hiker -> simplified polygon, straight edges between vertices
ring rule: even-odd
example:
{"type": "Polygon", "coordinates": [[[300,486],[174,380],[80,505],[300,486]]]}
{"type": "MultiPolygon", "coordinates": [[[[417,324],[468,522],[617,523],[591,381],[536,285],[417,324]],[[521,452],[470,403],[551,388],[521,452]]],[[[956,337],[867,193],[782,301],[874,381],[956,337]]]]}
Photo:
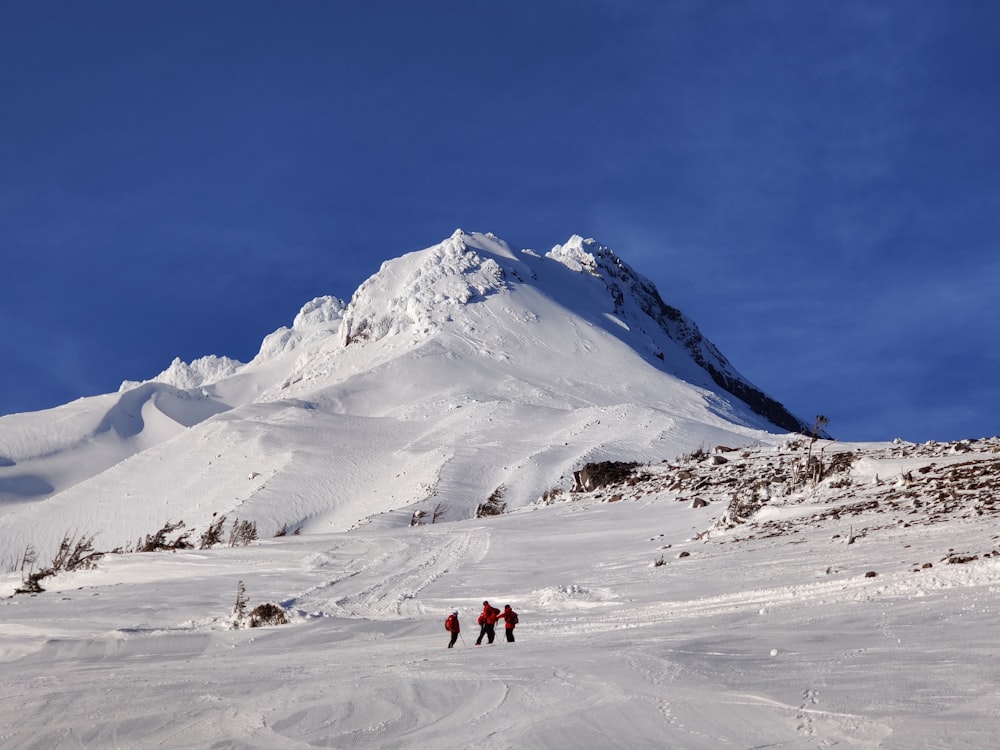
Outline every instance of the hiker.
{"type": "Polygon", "coordinates": [[[453,648],[459,636],[460,630],[460,625],[458,615],[458,611],[453,611],[448,617],[445,622],[445,629],[451,634],[451,638],[447,648],[453,648]]]}
{"type": "Polygon", "coordinates": [[[500,610],[491,606],[489,602],[484,599],[483,606],[483,610],[478,619],[481,629],[480,633],[475,645],[480,646],[484,636],[486,636],[489,644],[493,643],[495,636],[495,625],[497,618],[500,614],[500,610]]]}
{"type": "Polygon", "coordinates": [[[514,642],[514,628],[518,622],[518,617],[516,612],[512,610],[511,605],[505,605],[504,611],[498,615],[498,619],[502,617],[505,621],[505,634],[507,642],[514,642]]]}

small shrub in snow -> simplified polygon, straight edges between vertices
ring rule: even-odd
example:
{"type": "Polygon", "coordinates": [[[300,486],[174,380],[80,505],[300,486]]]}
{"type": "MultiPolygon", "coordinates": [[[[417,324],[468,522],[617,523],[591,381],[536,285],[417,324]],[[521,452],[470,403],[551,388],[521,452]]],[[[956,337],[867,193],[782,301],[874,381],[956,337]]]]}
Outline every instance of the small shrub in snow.
{"type": "Polygon", "coordinates": [[[225,514],[218,516],[213,512],[213,520],[205,532],[201,535],[199,543],[199,549],[206,549],[221,543],[222,539],[224,525],[227,517],[225,514]]]}
{"type": "Polygon", "coordinates": [[[40,581],[47,577],[54,575],[54,573],[51,569],[45,568],[45,569],[30,572],[23,580],[21,586],[15,588],[14,594],[33,594],[45,592],[41,585],[40,581]]]}
{"type": "Polygon", "coordinates": [[[732,496],[726,511],[719,520],[719,524],[724,528],[729,528],[746,522],[765,504],[766,492],[766,487],[756,482],[752,482],[737,489],[732,496]]]}
{"type": "Polygon", "coordinates": [[[247,603],[245,586],[241,579],[237,586],[236,598],[233,609],[233,621],[232,625],[233,629],[238,629],[246,616],[246,609],[247,603]]]}
{"type": "Polygon", "coordinates": [[[289,624],[284,611],[281,607],[270,603],[259,604],[250,614],[249,627],[253,628],[257,627],[289,624]]]}
{"type": "Polygon", "coordinates": [[[39,581],[63,571],[68,572],[93,569],[105,553],[95,550],[93,546],[94,535],[77,537],[70,534],[65,534],[56,553],[48,566],[38,570],[32,570],[36,554],[30,544],[22,558],[22,565],[28,565],[29,569],[21,587],[16,588],[14,593],[40,593],[44,591],[39,581]]]}
{"type": "Polygon", "coordinates": [[[65,571],[86,570],[93,569],[105,553],[94,550],[93,541],[96,535],[76,537],[65,535],[50,566],[56,571],[65,571]]]}
{"type": "Polygon", "coordinates": [[[857,457],[856,453],[843,451],[833,454],[830,458],[830,462],[827,471],[829,473],[849,472],[852,465],[857,457]]]}
{"type": "Polygon", "coordinates": [[[192,549],[193,545],[188,540],[192,530],[184,531],[172,540],[168,539],[169,535],[185,527],[184,520],[174,523],[168,522],[158,531],[152,535],[146,535],[144,539],[140,539],[136,546],[136,552],[173,551],[180,549],[192,549]]]}
{"type": "Polygon", "coordinates": [[[442,502],[438,502],[430,513],[422,509],[418,509],[414,511],[411,517],[410,526],[424,525],[429,517],[431,525],[436,523],[442,519],[447,511],[447,504],[442,502]]]}
{"type": "Polygon", "coordinates": [[[502,483],[493,492],[488,499],[477,507],[476,516],[478,518],[503,514],[506,510],[506,504],[502,499],[506,489],[502,483]]]}
{"type": "Polygon", "coordinates": [[[543,492],[540,498],[540,503],[547,505],[554,503],[558,500],[563,491],[561,488],[557,487],[543,492]]]}
{"type": "Polygon", "coordinates": [[[581,470],[574,472],[575,485],[574,492],[588,492],[609,485],[627,482],[634,473],[639,464],[635,462],[622,462],[606,461],[586,464],[581,470]]]}
{"type": "Polygon", "coordinates": [[[246,546],[258,539],[257,523],[245,520],[234,520],[230,533],[229,542],[229,547],[242,546],[246,546]]]}
{"type": "Polygon", "coordinates": [[[271,603],[260,604],[247,614],[247,605],[248,601],[244,584],[242,580],[237,584],[236,598],[233,609],[232,629],[238,629],[245,626],[252,628],[288,624],[288,620],[283,609],[279,606],[271,603]]]}

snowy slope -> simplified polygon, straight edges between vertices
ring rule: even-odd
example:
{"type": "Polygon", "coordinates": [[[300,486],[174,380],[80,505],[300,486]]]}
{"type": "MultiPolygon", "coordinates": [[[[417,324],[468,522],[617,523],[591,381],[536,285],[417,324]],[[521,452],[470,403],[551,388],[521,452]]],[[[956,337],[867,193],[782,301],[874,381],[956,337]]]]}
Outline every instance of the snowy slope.
{"type": "MultiPolygon", "coordinates": [[[[44,594],[0,599],[0,745],[11,750],[79,748],[529,748],[851,748],[897,750],[989,748],[1000,725],[1000,665],[995,657],[996,597],[1000,576],[994,497],[1000,477],[1000,440],[967,445],[814,445],[828,472],[821,481],[798,483],[792,478],[807,456],[808,445],[790,443],[637,467],[633,480],[486,519],[266,539],[247,547],[108,556],[97,569],[48,578],[44,594]],[[474,647],[482,599],[519,611],[515,642],[474,647]],[[231,630],[237,583],[243,583],[251,604],[278,603],[287,613],[290,625],[231,630]],[[739,481],[771,494],[753,516],[731,525],[726,513],[739,481]],[[445,649],[444,616],[456,607],[463,622],[462,638],[454,650],[445,649]]],[[[13,588],[20,576],[8,575],[0,583],[13,588]]]]}
{"type": "Polygon", "coordinates": [[[0,745],[15,750],[186,748],[629,748],[851,748],[896,750],[992,748],[1000,725],[1000,672],[993,635],[1000,578],[1000,442],[849,445],[785,434],[780,407],[740,376],[696,328],[604,247],[575,237],[546,256],[515,251],[493,236],[458,233],[441,244],[388,262],[345,303],[329,296],[307,303],[291,327],[270,334],[249,364],[216,357],[172,364],[159,378],[48,411],[0,418],[0,745]],[[476,615],[485,599],[520,612],[515,641],[475,647],[476,615]],[[63,536],[92,541],[96,566],[42,576],[63,536]],[[133,552],[140,538],[182,518],[193,546],[172,552],[133,552]],[[254,521],[260,538],[247,545],[198,544],[212,521],[254,521]],[[289,623],[253,629],[233,612],[241,586],[249,609],[265,603],[281,611],[289,623]],[[462,616],[463,638],[449,651],[442,621],[455,608],[462,616]],[[508,504],[505,514],[475,518],[476,507],[492,496],[508,504]],[[592,480],[618,473],[612,483],[572,492],[579,469],[592,480]]]}
{"type": "Polygon", "coordinates": [[[800,424],[740,377],[690,321],[662,303],[654,288],[603,247],[576,236],[544,257],[530,251],[516,252],[496,236],[458,232],[438,245],[391,260],[357,290],[348,305],[330,296],[307,303],[290,327],[267,335],[255,360],[244,365],[214,355],[189,364],[176,361],[152,382],[124,384],[121,393],[89,399],[45,412],[0,418],[0,559],[13,557],[28,544],[51,551],[66,532],[99,533],[106,548],[122,546],[172,520],[204,528],[215,513],[237,514],[269,528],[294,527],[308,532],[345,529],[375,521],[404,526],[415,512],[443,508],[448,519],[468,518],[498,488],[510,508],[526,505],[557,485],[567,486],[574,470],[590,460],[658,460],[699,446],[768,442],[780,429],[772,422],[800,424]],[[737,384],[750,403],[737,399],[717,381],[737,384]],[[128,512],[117,513],[116,498],[124,497],[128,512]]]}

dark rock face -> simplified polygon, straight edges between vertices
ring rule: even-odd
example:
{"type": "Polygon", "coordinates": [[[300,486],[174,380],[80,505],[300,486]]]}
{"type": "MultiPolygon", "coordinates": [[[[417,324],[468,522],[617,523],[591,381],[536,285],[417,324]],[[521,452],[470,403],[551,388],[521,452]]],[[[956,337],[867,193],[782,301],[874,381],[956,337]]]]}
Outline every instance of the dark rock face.
{"type": "Polygon", "coordinates": [[[796,417],[781,404],[739,376],[718,349],[701,333],[696,324],[676,308],[665,303],[653,283],[634,271],[608,248],[594,243],[587,247],[594,255],[597,267],[594,272],[605,280],[614,302],[616,314],[626,315],[626,299],[631,296],[643,313],[658,324],[663,333],[686,350],[698,366],[705,370],[716,385],[746,403],[752,411],[788,432],[809,433],[809,426],[796,417]]]}

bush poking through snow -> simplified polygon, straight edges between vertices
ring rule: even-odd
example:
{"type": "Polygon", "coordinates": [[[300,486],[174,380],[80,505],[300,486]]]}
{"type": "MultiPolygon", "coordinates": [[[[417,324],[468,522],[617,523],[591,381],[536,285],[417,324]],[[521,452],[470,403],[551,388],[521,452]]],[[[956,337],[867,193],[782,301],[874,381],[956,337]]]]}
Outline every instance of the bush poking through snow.
{"type": "Polygon", "coordinates": [[[477,507],[476,514],[477,518],[500,515],[506,511],[506,502],[502,500],[506,489],[502,483],[493,492],[488,499],[477,507]]]}
{"type": "Polygon", "coordinates": [[[258,530],[255,522],[244,520],[234,520],[230,533],[229,542],[229,547],[242,546],[247,546],[258,539],[258,530]]]}
{"type": "Polygon", "coordinates": [[[239,629],[246,615],[246,610],[247,602],[245,586],[241,579],[237,584],[236,598],[233,609],[233,616],[232,629],[239,629]]]}
{"type": "Polygon", "coordinates": [[[561,488],[556,487],[543,492],[539,500],[542,504],[547,505],[556,503],[563,491],[561,488]]]}
{"type": "Polygon", "coordinates": [[[227,517],[225,514],[218,516],[213,512],[213,520],[205,532],[201,535],[199,543],[199,549],[207,549],[222,542],[223,528],[227,517]]]}
{"type": "MultiPolygon", "coordinates": [[[[239,546],[247,546],[258,539],[258,531],[256,522],[234,519],[228,538],[228,546],[232,547],[239,546]]],[[[217,516],[213,514],[214,519],[208,528],[200,537],[199,549],[206,549],[222,543],[224,526],[227,519],[227,515],[217,516]]],[[[288,532],[287,525],[281,528],[275,536],[285,536],[288,532]]]]}
{"type": "Polygon", "coordinates": [[[93,543],[96,534],[76,538],[68,534],[64,537],[50,567],[58,571],[90,570],[96,567],[96,562],[104,556],[103,552],[94,550],[93,543]]]}
{"type": "Polygon", "coordinates": [[[422,509],[415,510],[411,517],[410,526],[415,526],[424,525],[427,521],[428,515],[430,518],[430,524],[436,523],[442,519],[446,513],[448,508],[447,504],[439,501],[434,507],[430,514],[426,511],[422,509]]]}
{"type": "MultiPolygon", "coordinates": [[[[27,545],[23,554],[10,564],[8,572],[22,572],[22,585],[14,589],[14,594],[45,592],[40,582],[59,573],[94,569],[99,560],[109,553],[95,550],[93,544],[96,534],[78,536],[66,533],[63,538],[58,549],[49,565],[36,570],[37,552],[33,545],[27,545]]],[[[172,538],[170,537],[185,527],[184,520],[175,523],[168,521],[154,534],[148,534],[138,540],[134,547],[130,544],[123,548],[116,548],[109,554],[122,554],[132,552],[172,551],[193,549],[194,545],[188,540],[194,529],[185,530],[172,538]]],[[[247,546],[258,538],[256,522],[245,521],[234,521],[229,538],[229,546],[247,546]]],[[[200,538],[199,549],[205,549],[221,543],[222,531],[227,517],[213,515],[214,520],[200,538]]]]}
{"type": "Polygon", "coordinates": [[[288,624],[288,620],[283,609],[279,606],[271,603],[260,604],[247,615],[247,596],[244,584],[241,579],[237,584],[236,598],[233,609],[232,629],[239,629],[243,627],[253,628],[288,624]]]}
{"type": "Polygon", "coordinates": [[[32,571],[23,579],[22,586],[15,588],[14,594],[32,594],[41,593],[46,590],[41,586],[40,581],[55,574],[51,569],[46,568],[38,571],[32,571]]]}
{"type": "Polygon", "coordinates": [[[722,528],[732,528],[748,521],[755,515],[766,502],[766,486],[759,482],[749,481],[736,488],[726,510],[717,522],[722,528]]]}
{"type": "Polygon", "coordinates": [[[168,540],[167,536],[185,527],[184,520],[174,523],[166,522],[164,526],[153,535],[146,535],[144,540],[137,542],[136,552],[173,551],[180,549],[192,549],[193,545],[187,540],[193,530],[185,531],[172,540],[168,540]]]}
{"type": "Polygon", "coordinates": [[[588,492],[609,485],[626,482],[634,473],[639,464],[635,462],[625,462],[605,461],[596,463],[588,463],[581,470],[574,472],[575,487],[573,492],[588,492]]]}
{"type": "Polygon", "coordinates": [[[34,549],[29,545],[22,560],[22,565],[29,564],[29,571],[23,580],[23,586],[16,588],[14,593],[40,593],[44,590],[39,582],[45,578],[53,576],[60,572],[71,572],[77,570],[89,570],[95,567],[97,563],[106,553],[93,549],[93,541],[96,534],[88,536],[84,535],[78,538],[74,535],[65,534],[58,549],[49,566],[36,571],[30,569],[34,562],[35,556],[34,549]],[[30,555],[30,563],[26,562],[30,555]]]}
{"type": "Polygon", "coordinates": [[[270,603],[263,603],[254,608],[250,614],[249,627],[253,628],[259,627],[289,624],[284,611],[280,606],[270,603]]]}

